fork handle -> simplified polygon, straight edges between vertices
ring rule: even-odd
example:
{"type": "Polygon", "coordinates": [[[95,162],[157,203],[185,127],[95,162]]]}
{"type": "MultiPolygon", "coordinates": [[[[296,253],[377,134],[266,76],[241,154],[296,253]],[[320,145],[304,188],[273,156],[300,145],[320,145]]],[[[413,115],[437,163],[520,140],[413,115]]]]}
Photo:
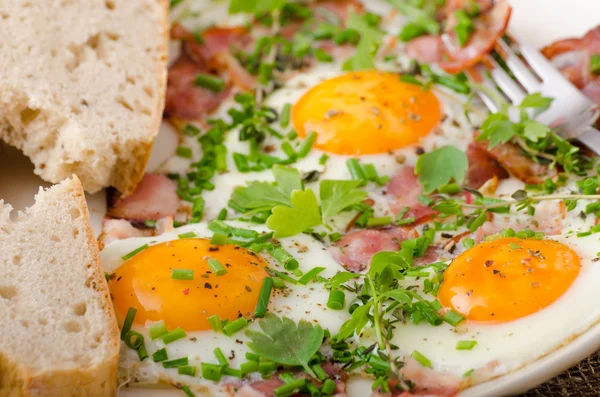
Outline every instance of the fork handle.
{"type": "Polygon", "coordinates": [[[600,156],[600,131],[594,128],[589,128],[587,132],[577,139],[581,142],[587,147],[600,156]]]}

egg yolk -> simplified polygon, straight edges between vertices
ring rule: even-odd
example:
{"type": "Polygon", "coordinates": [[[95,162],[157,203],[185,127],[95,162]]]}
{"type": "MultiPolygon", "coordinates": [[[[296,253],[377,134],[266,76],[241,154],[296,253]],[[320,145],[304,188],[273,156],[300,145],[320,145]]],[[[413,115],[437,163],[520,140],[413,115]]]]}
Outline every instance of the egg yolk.
{"type": "Polygon", "coordinates": [[[140,325],[162,320],[170,331],[180,326],[186,331],[195,331],[211,329],[208,318],[216,314],[220,319],[236,320],[239,316],[250,317],[255,310],[263,280],[267,275],[265,270],[266,262],[253,252],[232,244],[213,246],[208,239],[181,239],[152,246],[131,258],[116,271],[109,284],[114,306],[118,316],[123,319],[130,307],[136,308],[137,312],[134,322],[140,325]],[[193,280],[180,280],[172,278],[172,269],[194,270],[193,280]],[[207,261],[212,258],[216,259],[228,270],[225,275],[217,276],[211,269],[207,261]]]}
{"type": "Polygon", "coordinates": [[[449,307],[471,320],[483,322],[505,322],[521,318],[538,311],[551,304],[567,290],[577,276],[581,266],[579,257],[572,249],[556,241],[510,238],[501,238],[496,240],[482,243],[459,255],[445,271],[443,281],[437,295],[439,300],[445,307],[449,307]]]}
{"type": "Polygon", "coordinates": [[[302,138],[313,132],[318,135],[314,146],[324,151],[344,155],[359,155],[384,153],[402,148],[415,143],[428,134],[439,123],[441,116],[441,108],[436,96],[429,90],[424,90],[416,85],[402,82],[396,74],[373,71],[362,71],[349,73],[323,82],[309,90],[292,108],[292,119],[294,127],[302,138]]]}

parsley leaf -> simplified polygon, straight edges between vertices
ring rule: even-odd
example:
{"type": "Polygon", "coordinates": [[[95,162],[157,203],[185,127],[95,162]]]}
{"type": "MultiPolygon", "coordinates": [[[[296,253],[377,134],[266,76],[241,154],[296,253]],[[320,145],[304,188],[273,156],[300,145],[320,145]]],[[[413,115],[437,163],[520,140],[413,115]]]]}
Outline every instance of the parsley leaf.
{"type": "Polygon", "coordinates": [[[415,172],[418,176],[418,181],[423,187],[425,193],[430,193],[438,188],[447,184],[453,180],[460,184],[464,179],[468,165],[468,161],[465,153],[453,146],[445,146],[428,153],[424,154],[419,157],[416,164],[415,172]]]}
{"type": "Polygon", "coordinates": [[[335,341],[342,341],[346,339],[355,335],[359,335],[364,327],[366,326],[369,321],[368,315],[372,305],[374,301],[370,301],[365,304],[356,308],[352,314],[351,318],[342,325],[338,333],[335,337],[335,341]]]}
{"type": "Polygon", "coordinates": [[[364,276],[361,274],[349,272],[338,272],[337,274],[330,278],[330,279],[327,284],[328,288],[333,289],[331,290],[336,289],[343,284],[353,279],[364,276]]]}
{"type": "Polygon", "coordinates": [[[363,15],[359,15],[351,11],[346,22],[348,28],[360,33],[361,38],[355,50],[355,54],[344,63],[343,70],[362,70],[374,68],[374,59],[378,49],[383,40],[384,34],[375,26],[373,26],[372,21],[368,18],[368,14],[363,15]]]}
{"type": "Polygon", "coordinates": [[[388,2],[398,9],[401,13],[407,17],[408,21],[400,32],[399,37],[401,41],[407,42],[422,35],[429,34],[436,35],[440,33],[440,26],[435,19],[436,7],[427,7],[419,8],[411,4],[405,0],[388,0],[388,2]]]}
{"type": "Polygon", "coordinates": [[[343,210],[348,207],[361,202],[367,198],[368,194],[367,192],[357,188],[361,185],[361,181],[355,180],[323,180],[320,184],[320,194],[322,214],[323,218],[331,217],[336,215],[343,210]]]}
{"type": "Polygon", "coordinates": [[[497,113],[489,116],[484,122],[481,127],[481,133],[477,138],[477,140],[488,140],[490,149],[502,143],[506,143],[516,135],[517,131],[515,124],[511,122],[505,113],[497,113]]]}
{"type": "Polygon", "coordinates": [[[290,197],[293,190],[302,190],[302,180],[299,171],[294,168],[289,168],[277,165],[272,169],[276,182],[275,184],[267,182],[252,182],[245,187],[238,187],[234,189],[229,203],[231,207],[239,210],[250,211],[269,210],[275,206],[280,205],[291,206],[291,202],[290,197]]]}
{"type": "Polygon", "coordinates": [[[519,107],[521,109],[536,109],[537,114],[541,113],[549,108],[554,99],[549,97],[543,97],[541,93],[533,93],[526,96],[522,101],[519,107]]]}
{"type": "Polygon", "coordinates": [[[455,12],[456,24],[453,28],[456,34],[457,40],[461,47],[465,46],[474,30],[474,25],[470,17],[465,10],[458,10],[455,12]]]}
{"type": "Polygon", "coordinates": [[[275,232],[273,237],[278,238],[293,236],[302,232],[310,228],[321,224],[321,217],[316,197],[314,193],[310,188],[306,190],[294,190],[291,195],[291,206],[280,205],[276,206],[272,209],[272,214],[267,220],[266,225],[275,232]]]}
{"type": "Polygon", "coordinates": [[[537,142],[541,139],[547,137],[551,131],[549,127],[542,123],[530,120],[523,123],[523,136],[528,140],[532,142],[537,142]]]}
{"type": "Polygon", "coordinates": [[[297,169],[293,168],[285,167],[279,165],[275,165],[272,170],[275,179],[279,189],[285,194],[290,195],[293,190],[303,190],[302,178],[300,173],[297,169]]]}
{"type": "Polygon", "coordinates": [[[229,8],[229,14],[244,13],[250,13],[261,14],[272,11],[276,9],[282,9],[286,2],[285,0],[231,0],[229,8]]]}
{"type": "Polygon", "coordinates": [[[306,372],[314,377],[315,375],[309,365],[309,361],[318,350],[322,343],[324,335],[324,332],[320,325],[313,325],[307,321],[301,320],[297,325],[290,319],[285,317],[281,318],[269,313],[261,320],[258,323],[263,332],[247,330],[246,335],[253,341],[248,343],[248,347],[263,358],[274,361],[279,364],[293,366],[302,366],[306,372]]]}

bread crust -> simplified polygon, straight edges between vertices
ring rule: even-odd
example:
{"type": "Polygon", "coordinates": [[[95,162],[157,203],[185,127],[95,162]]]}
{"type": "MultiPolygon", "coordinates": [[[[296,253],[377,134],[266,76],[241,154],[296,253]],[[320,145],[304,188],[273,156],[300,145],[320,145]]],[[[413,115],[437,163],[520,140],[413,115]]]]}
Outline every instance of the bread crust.
{"type": "MultiPolygon", "coordinates": [[[[102,266],[97,242],[93,231],[89,223],[89,213],[81,183],[74,174],[73,177],[55,188],[67,189],[69,195],[77,202],[77,207],[84,219],[87,249],[91,260],[89,264],[90,284],[96,293],[96,297],[99,301],[103,319],[102,329],[108,340],[108,347],[103,359],[95,365],[51,368],[47,367],[38,368],[19,362],[19,357],[12,357],[7,353],[0,337],[0,396],[17,397],[63,397],[67,396],[80,397],[106,397],[116,395],[118,357],[120,345],[120,334],[111,299],[108,286],[102,266]]],[[[10,227],[10,221],[8,225],[0,224],[0,227],[10,227]]],[[[52,343],[51,339],[44,343],[52,343]]],[[[0,201],[0,210],[3,206],[0,201]]],[[[86,265],[81,263],[81,268],[86,265]]],[[[39,335],[40,339],[45,336],[39,335]]]]}

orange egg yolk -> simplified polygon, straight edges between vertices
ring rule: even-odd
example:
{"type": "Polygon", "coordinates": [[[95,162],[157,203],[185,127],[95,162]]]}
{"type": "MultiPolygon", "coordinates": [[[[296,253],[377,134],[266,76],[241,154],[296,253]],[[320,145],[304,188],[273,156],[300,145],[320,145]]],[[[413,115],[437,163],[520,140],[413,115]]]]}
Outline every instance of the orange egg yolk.
{"type": "Polygon", "coordinates": [[[109,284],[114,306],[118,316],[122,320],[130,307],[137,308],[135,323],[141,325],[163,320],[169,331],[180,326],[186,331],[195,331],[211,329],[208,318],[216,314],[222,320],[226,319],[234,320],[241,316],[248,318],[255,310],[263,280],[267,275],[264,260],[252,252],[232,244],[218,246],[212,245],[208,239],[181,239],[152,246],[131,258],[116,271],[109,284]],[[172,269],[185,269],[194,271],[194,280],[178,280],[172,278],[172,269]],[[211,271],[207,261],[212,258],[217,259],[227,270],[226,275],[218,276],[211,271]]]}
{"type": "Polygon", "coordinates": [[[567,290],[577,276],[581,267],[579,257],[572,249],[556,241],[510,238],[501,238],[494,241],[485,242],[472,248],[455,258],[444,274],[444,279],[438,292],[438,299],[445,307],[449,307],[471,320],[483,322],[505,322],[521,318],[538,311],[551,304],[567,290]]]}
{"type": "Polygon", "coordinates": [[[323,82],[309,90],[292,108],[292,119],[294,127],[302,138],[314,131],[318,135],[314,146],[326,152],[344,155],[361,155],[383,153],[399,149],[415,143],[428,134],[439,123],[441,116],[441,107],[435,95],[429,90],[424,90],[416,85],[402,82],[396,74],[373,71],[362,71],[349,73],[323,82]]]}

